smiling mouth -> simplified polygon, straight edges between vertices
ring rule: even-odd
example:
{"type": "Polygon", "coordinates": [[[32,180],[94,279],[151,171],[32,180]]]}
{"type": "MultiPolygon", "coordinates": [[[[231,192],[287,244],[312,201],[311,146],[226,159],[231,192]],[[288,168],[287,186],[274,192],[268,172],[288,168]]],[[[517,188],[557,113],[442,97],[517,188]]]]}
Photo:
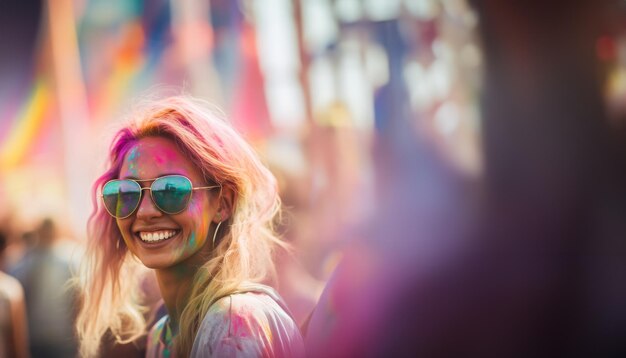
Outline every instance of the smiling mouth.
{"type": "Polygon", "coordinates": [[[166,240],[172,238],[180,231],[176,230],[161,230],[157,231],[150,231],[152,232],[142,231],[135,233],[143,242],[150,243],[154,243],[166,240]]]}

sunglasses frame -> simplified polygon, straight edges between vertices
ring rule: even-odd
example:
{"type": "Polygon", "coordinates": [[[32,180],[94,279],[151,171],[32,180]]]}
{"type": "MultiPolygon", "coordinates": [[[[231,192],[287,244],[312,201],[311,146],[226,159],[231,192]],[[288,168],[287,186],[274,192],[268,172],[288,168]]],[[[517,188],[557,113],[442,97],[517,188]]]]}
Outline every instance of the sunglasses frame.
{"type": "Polygon", "coordinates": [[[117,219],[125,219],[133,215],[136,211],[141,203],[143,196],[143,190],[150,190],[150,198],[157,209],[162,212],[169,215],[174,215],[182,212],[187,209],[191,200],[191,194],[187,201],[184,208],[176,212],[168,212],[162,209],[156,202],[152,193],[152,186],[154,182],[160,179],[170,177],[181,177],[186,179],[190,183],[192,195],[195,190],[203,190],[220,188],[220,197],[221,195],[222,186],[220,185],[194,187],[192,182],[187,176],[176,174],[167,175],[151,179],[113,179],[108,181],[102,186],[102,190],[111,182],[128,180],[136,183],[140,189],[139,195],[140,195],[136,205],[130,212],[128,215],[121,217],[115,215],[110,212],[104,200],[104,194],[100,195],[104,207],[108,214],[117,219]],[[152,181],[152,185],[143,188],[140,183],[152,181]]]}

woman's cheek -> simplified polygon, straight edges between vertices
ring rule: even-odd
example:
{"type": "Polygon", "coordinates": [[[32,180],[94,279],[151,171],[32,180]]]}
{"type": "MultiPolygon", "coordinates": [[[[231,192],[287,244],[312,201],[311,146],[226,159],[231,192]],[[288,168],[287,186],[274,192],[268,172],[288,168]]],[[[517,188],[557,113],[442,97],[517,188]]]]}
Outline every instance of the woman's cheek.
{"type": "Polygon", "coordinates": [[[127,243],[130,238],[129,236],[130,234],[130,225],[127,225],[123,220],[117,219],[116,220],[117,226],[123,238],[127,243]]]}
{"type": "Polygon", "coordinates": [[[208,205],[204,205],[199,201],[193,201],[189,208],[189,212],[193,227],[194,227],[190,235],[187,245],[189,250],[194,251],[200,248],[205,243],[208,233],[210,221],[210,213],[208,209],[208,205]]]}
{"type": "Polygon", "coordinates": [[[129,223],[124,222],[129,220],[122,220],[116,219],[117,226],[120,233],[124,242],[129,250],[134,254],[135,254],[134,248],[134,244],[131,229],[131,224],[129,223]]]}

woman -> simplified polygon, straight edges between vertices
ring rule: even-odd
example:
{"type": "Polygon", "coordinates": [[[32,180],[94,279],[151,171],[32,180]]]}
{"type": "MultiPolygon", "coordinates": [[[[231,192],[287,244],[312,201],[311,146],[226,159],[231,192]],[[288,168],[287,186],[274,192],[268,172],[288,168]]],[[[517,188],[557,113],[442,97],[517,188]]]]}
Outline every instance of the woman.
{"type": "Polygon", "coordinates": [[[108,170],[94,183],[93,196],[95,207],[89,222],[88,256],[81,270],[80,282],[83,294],[83,303],[77,321],[82,356],[96,356],[103,336],[111,334],[121,343],[133,341],[143,335],[147,329],[143,313],[147,310],[139,305],[141,272],[136,261],[154,270],[168,314],[155,324],[148,335],[147,357],[259,356],[303,356],[303,343],[297,327],[282,301],[272,289],[258,283],[273,272],[272,249],[281,242],[274,233],[272,224],[280,206],[274,177],[260,162],[253,150],[229,125],[200,101],[183,97],[174,97],[146,104],[115,136],[111,147],[108,170]]]}

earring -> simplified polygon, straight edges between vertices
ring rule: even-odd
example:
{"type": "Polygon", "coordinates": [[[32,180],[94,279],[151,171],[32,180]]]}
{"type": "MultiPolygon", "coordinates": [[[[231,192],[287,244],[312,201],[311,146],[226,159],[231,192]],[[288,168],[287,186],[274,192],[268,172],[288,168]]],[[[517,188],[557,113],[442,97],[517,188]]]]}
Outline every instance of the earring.
{"type": "Polygon", "coordinates": [[[217,233],[222,222],[223,221],[219,221],[219,223],[218,223],[214,232],[213,239],[212,238],[213,246],[214,248],[215,246],[215,241],[217,233]]]}
{"type": "Polygon", "coordinates": [[[118,249],[119,251],[120,245],[120,241],[119,236],[116,243],[116,249],[118,249]]]}

